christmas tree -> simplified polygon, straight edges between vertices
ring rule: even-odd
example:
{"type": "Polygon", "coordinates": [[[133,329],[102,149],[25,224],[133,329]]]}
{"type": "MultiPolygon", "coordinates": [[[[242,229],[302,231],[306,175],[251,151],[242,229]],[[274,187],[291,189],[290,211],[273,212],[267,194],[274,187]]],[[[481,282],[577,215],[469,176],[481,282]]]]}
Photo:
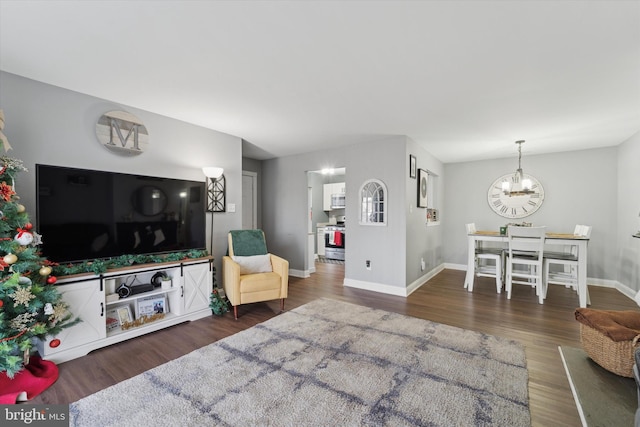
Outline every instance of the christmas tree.
{"type": "MultiPolygon", "coordinates": [[[[27,171],[20,160],[0,155],[0,372],[4,371],[11,378],[23,368],[34,348],[34,340],[57,334],[63,329],[79,322],[69,311],[54,283],[57,279],[51,274],[53,264],[41,256],[37,248],[41,241],[41,236],[34,231],[25,207],[19,203],[19,198],[14,190],[15,184],[14,177],[19,172],[27,171]]],[[[4,114],[0,109],[0,141],[5,152],[11,148],[6,137],[2,132],[4,128],[4,114]]]]}

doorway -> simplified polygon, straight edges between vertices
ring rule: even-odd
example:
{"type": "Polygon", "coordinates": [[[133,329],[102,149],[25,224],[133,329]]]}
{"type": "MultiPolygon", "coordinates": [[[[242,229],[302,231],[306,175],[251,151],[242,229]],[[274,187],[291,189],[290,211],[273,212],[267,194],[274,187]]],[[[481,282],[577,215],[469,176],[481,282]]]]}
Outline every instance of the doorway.
{"type": "Polygon", "coordinates": [[[331,252],[327,256],[326,247],[327,230],[331,227],[343,227],[341,236],[345,235],[347,225],[344,220],[346,207],[346,168],[336,168],[329,170],[315,170],[307,172],[308,202],[308,225],[307,230],[309,258],[309,272],[315,271],[317,263],[326,264],[344,264],[344,255],[340,257],[332,256],[335,251],[331,252]]]}

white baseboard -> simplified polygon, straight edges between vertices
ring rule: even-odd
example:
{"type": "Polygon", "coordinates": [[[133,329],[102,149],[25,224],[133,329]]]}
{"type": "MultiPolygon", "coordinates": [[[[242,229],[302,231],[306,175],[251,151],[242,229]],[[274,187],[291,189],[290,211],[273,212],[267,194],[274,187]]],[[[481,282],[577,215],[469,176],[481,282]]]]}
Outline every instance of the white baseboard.
{"type": "Polygon", "coordinates": [[[371,291],[387,294],[398,296],[407,296],[407,289],[401,287],[388,285],[379,283],[363,281],[345,278],[342,286],[361,289],[371,291]]]}
{"type": "Polygon", "coordinates": [[[315,272],[315,268],[314,266],[313,271],[307,270],[305,270],[289,269],[289,276],[301,278],[308,278],[312,272],[315,272]]]}
{"type": "Polygon", "coordinates": [[[445,264],[440,264],[440,265],[431,270],[424,275],[420,277],[413,282],[407,286],[407,290],[406,295],[408,296],[423,285],[425,284],[439,273],[445,269],[445,264]]]}
{"type": "Polygon", "coordinates": [[[350,287],[387,294],[406,297],[426,283],[445,268],[443,263],[416,280],[404,288],[378,283],[348,279],[344,279],[343,286],[350,287]]]}
{"type": "Polygon", "coordinates": [[[448,263],[444,263],[444,268],[447,269],[459,270],[466,271],[467,269],[467,265],[465,264],[458,264],[448,263]]]}

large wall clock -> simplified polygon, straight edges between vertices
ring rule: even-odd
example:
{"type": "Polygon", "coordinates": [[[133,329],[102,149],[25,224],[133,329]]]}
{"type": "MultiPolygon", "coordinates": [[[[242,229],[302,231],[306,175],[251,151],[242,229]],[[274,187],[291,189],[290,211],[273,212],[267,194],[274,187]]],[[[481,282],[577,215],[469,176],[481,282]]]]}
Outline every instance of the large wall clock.
{"type": "Polygon", "coordinates": [[[521,218],[529,216],[538,210],[544,201],[544,189],[540,182],[534,177],[523,173],[523,177],[531,180],[532,184],[532,193],[519,195],[509,195],[504,193],[502,189],[502,182],[508,182],[513,185],[517,178],[512,174],[508,174],[500,177],[493,182],[489,188],[487,196],[489,205],[494,212],[503,217],[510,218],[521,218]]]}

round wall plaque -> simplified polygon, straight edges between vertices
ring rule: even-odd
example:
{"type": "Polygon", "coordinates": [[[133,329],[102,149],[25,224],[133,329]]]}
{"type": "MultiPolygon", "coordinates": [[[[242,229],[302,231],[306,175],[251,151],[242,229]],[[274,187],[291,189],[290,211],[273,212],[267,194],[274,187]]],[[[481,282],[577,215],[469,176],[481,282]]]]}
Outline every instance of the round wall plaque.
{"type": "Polygon", "coordinates": [[[121,111],[112,111],[106,113],[101,116],[96,125],[96,135],[99,141],[104,147],[113,152],[122,155],[137,155],[142,153],[148,148],[149,142],[149,136],[146,128],[140,119],[129,113],[121,111]]]}

